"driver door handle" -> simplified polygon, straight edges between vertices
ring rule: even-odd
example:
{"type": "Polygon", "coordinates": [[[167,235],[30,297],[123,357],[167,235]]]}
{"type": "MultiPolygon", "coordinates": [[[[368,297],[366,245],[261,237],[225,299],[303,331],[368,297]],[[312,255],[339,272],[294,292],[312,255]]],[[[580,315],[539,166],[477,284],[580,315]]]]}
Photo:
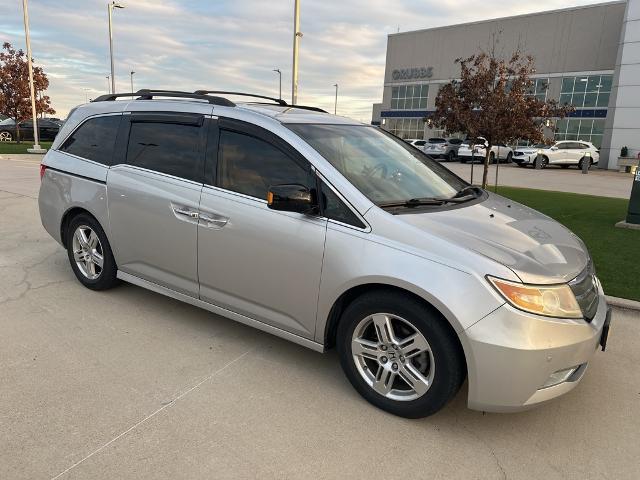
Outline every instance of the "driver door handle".
{"type": "Polygon", "coordinates": [[[199,214],[200,225],[206,228],[219,229],[224,227],[228,222],[229,218],[218,214],[203,212],[199,214]]]}

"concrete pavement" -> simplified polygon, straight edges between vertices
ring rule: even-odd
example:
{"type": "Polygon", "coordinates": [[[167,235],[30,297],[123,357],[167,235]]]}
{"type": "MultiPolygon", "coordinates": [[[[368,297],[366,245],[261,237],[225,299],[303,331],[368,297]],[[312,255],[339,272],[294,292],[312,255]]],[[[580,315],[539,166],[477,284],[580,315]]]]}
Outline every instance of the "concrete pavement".
{"type": "Polygon", "coordinates": [[[595,356],[582,383],[568,395],[527,413],[497,415],[471,411],[465,408],[465,387],[441,413],[423,420],[404,420],[379,411],[360,398],[343,376],[335,351],[322,355],[166,297],[126,284],[107,292],[93,292],[82,287],[73,277],[65,252],[40,227],[37,209],[38,166],[0,160],[0,479],[214,478],[218,479],[275,478],[370,478],[581,479],[590,478],[636,479],[640,445],[640,315],[623,310],[615,311],[608,350],[595,356]]]}

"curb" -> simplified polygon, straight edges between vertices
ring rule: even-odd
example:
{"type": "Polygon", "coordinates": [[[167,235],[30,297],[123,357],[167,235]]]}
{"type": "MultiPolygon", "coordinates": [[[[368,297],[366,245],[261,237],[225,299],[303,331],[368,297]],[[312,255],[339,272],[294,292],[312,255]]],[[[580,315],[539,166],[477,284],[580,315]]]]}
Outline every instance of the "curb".
{"type": "Polygon", "coordinates": [[[605,296],[607,302],[610,306],[624,309],[636,311],[640,311],[640,302],[632,300],[621,298],[609,296],[605,296]]]}

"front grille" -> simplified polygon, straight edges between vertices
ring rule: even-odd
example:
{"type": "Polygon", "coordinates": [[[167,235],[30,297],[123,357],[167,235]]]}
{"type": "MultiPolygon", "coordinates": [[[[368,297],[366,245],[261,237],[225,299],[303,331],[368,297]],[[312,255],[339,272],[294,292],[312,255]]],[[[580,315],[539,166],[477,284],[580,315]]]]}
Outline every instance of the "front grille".
{"type": "Polygon", "coordinates": [[[595,316],[598,306],[599,297],[593,264],[591,259],[587,266],[576,278],[569,282],[569,285],[574,294],[584,316],[586,320],[590,322],[595,316]]]}
{"type": "Polygon", "coordinates": [[[522,156],[525,154],[522,152],[516,151],[512,154],[515,156],[522,156]]]}

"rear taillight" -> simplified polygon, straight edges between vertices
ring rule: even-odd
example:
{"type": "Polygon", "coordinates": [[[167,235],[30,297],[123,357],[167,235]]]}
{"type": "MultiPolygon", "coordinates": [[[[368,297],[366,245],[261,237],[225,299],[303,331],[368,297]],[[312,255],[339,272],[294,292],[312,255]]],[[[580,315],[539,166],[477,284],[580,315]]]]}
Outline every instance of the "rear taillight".
{"type": "Polygon", "coordinates": [[[40,179],[42,180],[43,177],[45,173],[47,166],[43,164],[41,164],[40,167],[40,179]]]}

